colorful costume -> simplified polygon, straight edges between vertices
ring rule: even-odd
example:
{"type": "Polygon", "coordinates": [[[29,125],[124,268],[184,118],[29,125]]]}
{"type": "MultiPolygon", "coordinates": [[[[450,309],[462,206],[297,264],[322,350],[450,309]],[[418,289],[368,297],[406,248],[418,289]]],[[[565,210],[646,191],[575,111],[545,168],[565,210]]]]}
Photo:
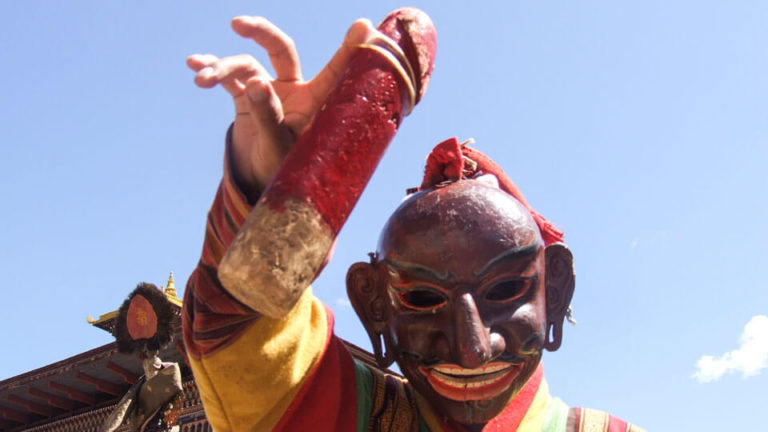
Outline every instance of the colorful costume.
{"type": "MultiPolygon", "coordinates": [[[[406,381],[354,360],[343,344],[333,333],[333,316],[308,288],[289,315],[280,320],[265,317],[241,304],[223,289],[217,277],[217,265],[251,208],[233,180],[226,160],[224,176],[208,216],[202,257],[187,286],[184,302],[184,336],[188,355],[209,421],[217,432],[261,430],[300,431],[462,431],[461,427],[449,422],[412,391],[406,381]]],[[[506,409],[486,426],[484,430],[553,431],[637,431],[641,430],[611,416],[594,410],[570,409],[558,399],[550,396],[541,365],[537,371],[506,409]]]]}

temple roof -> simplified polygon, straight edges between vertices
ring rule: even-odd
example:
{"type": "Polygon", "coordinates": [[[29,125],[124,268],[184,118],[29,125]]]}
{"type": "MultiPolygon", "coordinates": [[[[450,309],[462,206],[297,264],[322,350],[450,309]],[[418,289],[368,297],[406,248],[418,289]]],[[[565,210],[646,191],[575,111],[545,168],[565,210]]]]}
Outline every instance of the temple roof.
{"type": "MultiPolygon", "coordinates": [[[[78,415],[115,404],[143,374],[141,363],[135,356],[118,352],[115,341],[52,364],[0,381],[0,431],[21,431],[78,415]]],[[[176,362],[182,366],[182,376],[191,380],[192,375],[186,361],[181,330],[181,313],[182,301],[176,295],[172,272],[166,287],[161,288],[174,307],[177,315],[175,341],[159,353],[163,361],[176,362]]],[[[88,318],[89,323],[113,334],[118,310],[100,315],[98,319],[88,318]]],[[[363,349],[344,341],[351,354],[356,358],[372,366],[377,367],[372,355],[363,349]]]]}
{"type": "MultiPolygon", "coordinates": [[[[64,418],[104,406],[116,403],[139,378],[143,373],[140,362],[133,356],[119,353],[115,342],[113,342],[46,366],[0,381],[0,430],[9,431],[21,430],[59,418],[64,418]]],[[[160,352],[164,361],[180,362],[183,368],[183,375],[190,375],[184,364],[184,357],[173,345],[160,352]]]]}

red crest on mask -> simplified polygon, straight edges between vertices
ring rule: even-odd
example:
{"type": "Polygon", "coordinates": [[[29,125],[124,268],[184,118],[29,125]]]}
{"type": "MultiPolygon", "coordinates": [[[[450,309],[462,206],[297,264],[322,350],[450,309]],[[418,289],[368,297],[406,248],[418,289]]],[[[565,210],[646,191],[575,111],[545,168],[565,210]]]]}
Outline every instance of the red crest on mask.
{"type": "Polygon", "coordinates": [[[484,174],[492,174],[497,178],[500,188],[514,197],[529,211],[538,226],[544,241],[546,245],[563,241],[563,232],[537,212],[530,206],[517,186],[506,174],[504,170],[483,153],[477,150],[459,142],[455,136],[438,144],[428,156],[423,180],[420,189],[426,189],[434,187],[444,182],[451,182],[484,174]]]}

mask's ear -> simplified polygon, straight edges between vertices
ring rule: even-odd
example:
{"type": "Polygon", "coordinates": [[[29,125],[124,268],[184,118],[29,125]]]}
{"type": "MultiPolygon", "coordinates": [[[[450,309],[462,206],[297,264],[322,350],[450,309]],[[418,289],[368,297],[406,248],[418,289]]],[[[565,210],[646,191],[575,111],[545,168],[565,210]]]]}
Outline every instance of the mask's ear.
{"type": "Polygon", "coordinates": [[[572,253],[564,243],[554,243],[546,247],[545,252],[546,262],[545,266],[546,276],[545,280],[546,292],[547,327],[546,340],[544,348],[550,351],[555,351],[560,347],[562,340],[562,328],[575,288],[575,276],[572,253]]]}
{"type": "Polygon", "coordinates": [[[359,318],[364,326],[373,346],[374,355],[379,366],[386,368],[394,362],[394,354],[388,349],[385,356],[382,346],[382,335],[385,339],[384,345],[386,345],[386,299],[381,296],[377,285],[378,281],[376,268],[374,264],[359,262],[352,265],[348,271],[346,281],[348,297],[359,318]]]}

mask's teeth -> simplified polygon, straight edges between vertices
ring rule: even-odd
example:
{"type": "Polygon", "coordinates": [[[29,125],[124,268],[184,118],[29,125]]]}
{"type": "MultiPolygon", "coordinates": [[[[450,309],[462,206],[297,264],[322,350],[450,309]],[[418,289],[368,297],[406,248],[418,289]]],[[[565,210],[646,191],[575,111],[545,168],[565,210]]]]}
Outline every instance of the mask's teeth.
{"type": "Polygon", "coordinates": [[[433,368],[435,370],[442,373],[457,376],[467,376],[480,375],[492,373],[511,367],[511,364],[505,363],[493,363],[477,368],[468,369],[455,365],[440,365],[433,368]]]}
{"type": "Polygon", "coordinates": [[[487,379],[483,380],[471,380],[468,378],[464,378],[454,377],[437,374],[433,374],[433,377],[439,381],[456,388],[477,388],[489,385],[494,383],[502,379],[504,375],[499,375],[492,378],[487,379]]]}

